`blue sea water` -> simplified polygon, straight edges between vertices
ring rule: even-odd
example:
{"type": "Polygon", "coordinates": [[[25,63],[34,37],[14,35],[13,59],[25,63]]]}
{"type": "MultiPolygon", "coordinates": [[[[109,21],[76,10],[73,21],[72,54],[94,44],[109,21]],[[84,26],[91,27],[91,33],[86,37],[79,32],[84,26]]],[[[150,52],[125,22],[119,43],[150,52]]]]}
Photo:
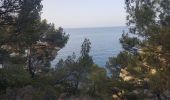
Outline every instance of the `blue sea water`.
{"type": "Polygon", "coordinates": [[[91,43],[91,50],[90,55],[92,56],[95,63],[102,67],[104,67],[106,63],[107,62],[109,57],[112,57],[117,55],[122,49],[120,42],[119,44],[119,40],[121,37],[124,29],[126,32],[127,28],[128,27],[104,27],[102,28],[81,28],[69,29],[65,29],[65,32],[70,35],[70,37],[66,46],[59,51],[58,54],[55,59],[52,63],[52,65],[56,65],[60,58],[65,59],[69,56],[73,54],[73,52],[75,53],[77,57],[80,55],[81,46],[85,38],[86,38],[90,39],[91,43]]]}

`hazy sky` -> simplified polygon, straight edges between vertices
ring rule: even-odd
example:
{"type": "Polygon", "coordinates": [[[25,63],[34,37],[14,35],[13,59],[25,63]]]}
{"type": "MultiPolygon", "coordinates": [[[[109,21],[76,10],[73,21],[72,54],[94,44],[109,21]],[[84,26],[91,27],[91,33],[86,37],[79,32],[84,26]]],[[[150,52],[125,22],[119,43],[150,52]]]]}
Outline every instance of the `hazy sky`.
{"type": "Polygon", "coordinates": [[[48,20],[48,22],[52,22],[57,26],[61,26],[65,28],[85,27],[101,27],[120,26],[124,26],[126,21],[125,20],[126,15],[124,7],[125,7],[124,0],[43,0],[43,12],[42,16],[43,20],[44,18],[48,20]]]}

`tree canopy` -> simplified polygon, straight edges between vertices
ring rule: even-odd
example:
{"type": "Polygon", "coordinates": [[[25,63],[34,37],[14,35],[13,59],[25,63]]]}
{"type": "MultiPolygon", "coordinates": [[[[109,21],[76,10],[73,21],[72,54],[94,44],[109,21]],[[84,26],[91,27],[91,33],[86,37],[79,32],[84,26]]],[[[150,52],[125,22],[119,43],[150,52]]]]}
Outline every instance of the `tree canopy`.
{"type": "MultiPolygon", "coordinates": [[[[138,36],[136,37],[128,37],[130,36],[124,34],[120,40],[124,49],[123,57],[121,52],[116,58],[114,57],[110,59],[108,65],[110,69],[115,69],[119,66],[121,69],[119,76],[120,74],[120,79],[123,79],[127,84],[127,78],[129,83],[134,87],[130,90],[128,90],[126,94],[130,94],[131,92],[135,90],[139,92],[139,89],[141,94],[144,94],[143,97],[147,97],[148,92],[152,93],[160,100],[164,98],[163,100],[167,98],[167,96],[165,92],[169,91],[169,85],[170,87],[169,80],[170,82],[169,76],[170,74],[168,74],[170,66],[169,67],[170,55],[170,48],[169,50],[170,38],[170,19],[169,21],[170,15],[170,1],[168,0],[127,0],[125,1],[126,5],[126,10],[128,14],[127,17],[127,24],[129,28],[129,30],[128,34],[133,34],[138,36]],[[147,93],[140,91],[143,90],[147,89],[148,91],[147,93]],[[135,49],[135,52],[131,52],[131,51],[135,49]],[[127,60],[122,60],[125,58],[127,60]]],[[[141,98],[139,94],[134,96],[141,98]]],[[[122,89],[126,90],[126,87],[122,89]]],[[[122,86],[119,87],[122,88],[122,86]]]]}
{"type": "Polygon", "coordinates": [[[122,37],[120,40],[123,49],[117,56],[109,58],[105,68],[103,68],[95,64],[90,54],[91,48],[91,43],[89,39],[85,38],[81,48],[80,55],[78,58],[74,52],[72,56],[68,56],[65,60],[61,59],[53,68],[51,65],[51,61],[53,61],[57,55],[57,52],[65,46],[70,36],[65,33],[63,27],[55,28],[54,24],[41,19],[42,7],[43,9],[42,0],[0,0],[0,90],[0,98],[3,100],[57,100],[59,99],[64,100],[74,100],[78,99],[91,100],[142,100],[150,98],[161,100],[168,100],[170,91],[170,23],[170,0],[125,0],[127,15],[127,25],[130,31],[126,32],[123,32],[122,37]]]}

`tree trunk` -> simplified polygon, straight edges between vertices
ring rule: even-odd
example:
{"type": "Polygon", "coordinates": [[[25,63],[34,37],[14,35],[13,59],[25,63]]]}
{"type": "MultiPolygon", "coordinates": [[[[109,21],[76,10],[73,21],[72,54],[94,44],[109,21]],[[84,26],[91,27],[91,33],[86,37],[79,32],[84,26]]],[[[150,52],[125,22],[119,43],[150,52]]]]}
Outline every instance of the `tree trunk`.
{"type": "Polygon", "coordinates": [[[33,77],[34,79],[35,74],[33,70],[33,68],[31,59],[31,55],[32,51],[30,46],[29,48],[28,57],[28,69],[32,79],[33,77]]]}
{"type": "Polygon", "coordinates": [[[161,97],[160,93],[157,93],[156,95],[158,100],[162,100],[161,97]]]}

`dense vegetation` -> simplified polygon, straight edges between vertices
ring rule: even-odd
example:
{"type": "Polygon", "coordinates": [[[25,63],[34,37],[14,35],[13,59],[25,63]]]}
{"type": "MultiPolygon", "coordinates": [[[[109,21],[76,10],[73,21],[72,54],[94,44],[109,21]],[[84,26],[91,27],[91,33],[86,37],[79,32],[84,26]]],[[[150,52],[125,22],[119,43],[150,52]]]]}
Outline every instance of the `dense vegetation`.
{"type": "Polygon", "coordinates": [[[82,45],[79,58],[74,53],[65,60],[61,59],[55,67],[51,68],[50,62],[57,56],[57,52],[65,46],[69,37],[62,28],[56,29],[54,24],[53,24],[41,19],[41,13],[42,7],[41,0],[0,0],[0,75],[0,96],[1,100],[76,100],[74,99],[83,100],[92,100],[90,99],[99,100],[142,100],[146,99],[159,100],[166,100],[170,99],[170,48],[170,0],[125,0],[127,13],[127,25],[129,28],[129,33],[123,33],[120,43],[124,49],[118,56],[109,58],[105,68],[100,67],[94,63],[92,58],[89,54],[91,47],[90,39],[85,39],[82,45]],[[133,33],[135,37],[128,35],[133,33]]]}
{"type": "Polygon", "coordinates": [[[128,14],[127,17],[127,24],[129,27],[129,34],[133,34],[137,36],[133,37],[130,37],[127,32],[123,34],[120,40],[124,49],[117,57],[110,58],[108,64],[108,68],[111,69],[113,78],[114,76],[119,76],[116,80],[122,84],[117,86],[117,87],[123,91],[125,97],[131,100],[151,98],[155,100],[169,100],[170,94],[170,37],[170,0],[126,0],[126,9],[128,14]],[[119,75],[115,75],[115,72],[121,72],[117,74],[119,75]]]}

